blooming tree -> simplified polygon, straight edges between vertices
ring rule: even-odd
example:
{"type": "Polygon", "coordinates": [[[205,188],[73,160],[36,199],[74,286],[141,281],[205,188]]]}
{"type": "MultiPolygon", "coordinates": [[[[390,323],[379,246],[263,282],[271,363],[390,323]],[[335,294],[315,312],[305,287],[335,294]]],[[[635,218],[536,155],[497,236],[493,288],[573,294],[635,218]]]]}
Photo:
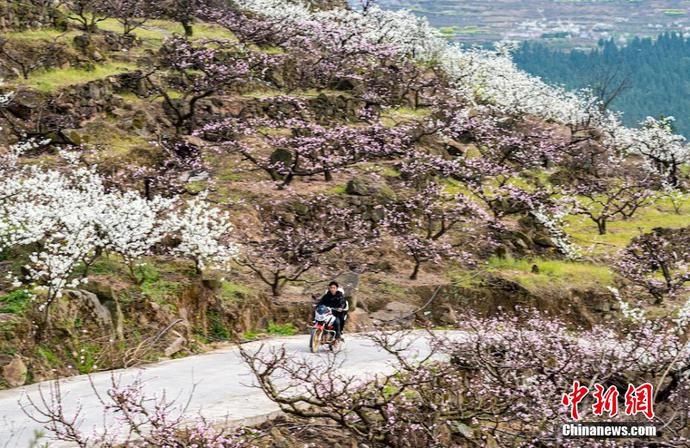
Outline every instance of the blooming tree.
{"type": "Polygon", "coordinates": [[[0,170],[0,251],[22,249],[29,252],[23,276],[15,280],[18,285],[24,284],[43,294],[39,309],[43,314],[43,327],[49,322],[49,306],[61,297],[65,288],[73,287],[86,280],[89,265],[105,252],[118,253],[130,267],[133,276],[133,262],[150,253],[166,237],[179,240],[179,246],[172,249],[175,254],[192,258],[200,269],[210,263],[226,264],[228,258],[234,256],[237,248],[228,241],[229,226],[227,216],[198,198],[185,207],[178,200],[155,197],[148,200],[135,193],[108,189],[95,167],[87,168],[78,165],[78,160],[66,171],[45,169],[39,166],[24,166],[20,161],[21,154],[40,142],[29,142],[14,146],[3,158],[0,170]],[[178,212],[182,206],[186,211],[178,212]]]}
{"type": "Polygon", "coordinates": [[[206,133],[229,134],[230,138],[219,144],[227,150],[241,154],[243,158],[268,173],[273,181],[281,181],[280,188],[286,187],[297,177],[323,175],[327,181],[331,180],[334,172],[359,163],[393,157],[409,151],[411,146],[411,138],[409,129],[405,127],[387,128],[380,124],[347,126],[341,125],[326,126],[317,123],[296,118],[282,120],[259,119],[248,121],[232,119],[204,127],[201,131],[206,133]],[[257,136],[262,137],[262,144],[258,145],[254,138],[247,138],[257,136]],[[274,149],[268,153],[265,147],[274,149]]]}
{"type": "Polygon", "coordinates": [[[104,0],[106,3],[106,8],[110,11],[109,15],[115,19],[121,24],[123,29],[122,36],[130,36],[133,31],[142,27],[150,20],[159,17],[163,12],[159,2],[148,0],[104,0]]]}
{"type": "Polygon", "coordinates": [[[208,206],[205,195],[201,195],[189,202],[181,213],[173,213],[168,219],[166,223],[167,230],[177,235],[180,240],[179,244],[173,248],[173,253],[193,259],[198,273],[201,273],[204,268],[210,265],[219,268],[227,269],[229,262],[238,255],[238,247],[233,243],[226,241],[227,237],[233,230],[228,214],[217,208],[208,206]]]}
{"type": "Polygon", "coordinates": [[[69,12],[68,18],[76,22],[88,33],[94,32],[97,28],[98,23],[108,19],[112,11],[108,6],[107,0],[70,0],[67,4],[69,12]]]}
{"type": "Polygon", "coordinates": [[[152,87],[153,91],[163,97],[165,108],[174,116],[174,126],[179,133],[186,126],[193,127],[199,101],[224,90],[248,83],[254,78],[254,69],[263,63],[264,58],[239,44],[221,40],[214,45],[207,45],[192,42],[179,36],[173,36],[165,41],[159,52],[159,68],[169,72],[165,84],[152,75],[158,72],[157,68],[144,75],[152,87]],[[181,98],[175,98],[170,91],[170,87],[181,92],[181,98]]]}
{"type": "Polygon", "coordinates": [[[648,116],[641,124],[639,129],[620,129],[616,136],[618,145],[629,153],[645,157],[653,169],[666,178],[668,183],[673,187],[677,187],[679,183],[679,168],[690,160],[690,150],[684,137],[673,133],[674,117],[666,117],[658,120],[648,116]]]}
{"type": "Polygon", "coordinates": [[[356,210],[345,205],[341,206],[334,203],[332,199],[320,196],[307,199],[297,198],[298,204],[290,203],[275,204],[270,207],[258,207],[260,227],[258,232],[251,232],[253,226],[249,223],[243,226],[246,230],[241,240],[244,250],[238,262],[252,271],[271,289],[273,296],[279,296],[286,283],[299,281],[307,271],[326,265],[336,267],[345,260],[344,255],[350,249],[356,248],[359,250],[375,243],[377,234],[356,210]],[[289,212],[294,206],[295,212],[289,212]]]}
{"type": "Polygon", "coordinates": [[[414,267],[409,279],[416,280],[422,263],[431,261],[437,263],[446,258],[460,259],[470,263],[472,256],[461,249],[462,244],[451,239],[451,230],[463,230],[474,233],[471,223],[484,220],[492,221],[486,212],[465,196],[461,194],[451,196],[444,193],[440,185],[431,182],[421,188],[414,191],[408,196],[384,207],[385,218],[383,224],[386,233],[393,237],[396,244],[414,260],[414,267]]]}
{"type": "Polygon", "coordinates": [[[64,46],[55,39],[39,46],[35,44],[29,47],[24,47],[16,48],[16,44],[3,37],[0,37],[0,55],[2,58],[2,64],[6,69],[18,71],[25,80],[35,71],[46,67],[46,63],[52,58],[55,58],[57,54],[64,52],[64,46]]]}
{"type": "MultiPolygon", "coordinates": [[[[626,390],[628,384],[652,383],[656,389],[654,424],[664,424],[665,430],[661,437],[668,446],[683,446],[687,439],[686,411],[690,398],[687,385],[689,347],[671,322],[646,320],[631,324],[622,335],[608,327],[598,326],[586,331],[573,330],[552,316],[530,311],[519,316],[501,315],[489,318],[463,315],[462,331],[443,337],[431,335],[426,341],[429,350],[419,354],[419,334],[383,333],[369,336],[379,348],[394,358],[397,371],[364,380],[339,371],[337,356],[326,362],[291,356],[282,348],[243,349],[241,354],[254,373],[258,384],[271,400],[307,427],[314,417],[332,421],[357,441],[375,447],[448,446],[528,446],[534,444],[571,447],[602,446],[600,440],[568,439],[562,436],[561,425],[572,422],[568,408],[562,405],[562,398],[576,380],[587,386],[593,382],[626,390]]],[[[593,421],[605,421],[609,416],[598,416],[581,405],[581,416],[593,421]]]]}
{"type": "Polygon", "coordinates": [[[661,303],[665,297],[672,297],[678,294],[690,280],[690,230],[686,228],[676,230],[659,228],[649,233],[636,237],[621,253],[615,264],[618,272],[634,284],[643,288],[654,297],[657,303],[661,303]]]}
{"type": "Polygon", "coordinates": [[[199,415],[196,421],[189,423],[186,413],[190,401],[169,400],[164,394],[160,396],[147,394],[145,390],[146,383],[138,376],[130,384],[123,384],[122,379],[112,376],[109,387],[105,391],[91,383],[93,392],[103,406],[103,421],[110,423],[105,428],[89,430],[81,426],[83,409],[80,405],[71,414],[66,411],[66,401],[59,381],[50,384],[48,388],[39,387],[37,396],[24,395],[20,401],[21,410],[31,419],[44,427],[52,440],[64,442],[83,448],[98,446],[102,447],[129,446],[143,443],[149,446],[167,447],[246,448],[250,446],[250,442],[243,429],[228,431],[220,429],[199,415]]]}
{"type": "Polygon", "coordinates": [[[616,218],[629,219],[641,208],[651,204],[655,201],[657,194],[654,188],[655,184],[654,180],[646,176],[640,177],[633,175],[623,175],[622,179],[618,177],[590,179],[589,183],[583,183],[570,188],[565,199],[572,205],[571,213],[588,217],[596,224],[599,234],[603,235],[607,233],[607,223],[616,218]]]}

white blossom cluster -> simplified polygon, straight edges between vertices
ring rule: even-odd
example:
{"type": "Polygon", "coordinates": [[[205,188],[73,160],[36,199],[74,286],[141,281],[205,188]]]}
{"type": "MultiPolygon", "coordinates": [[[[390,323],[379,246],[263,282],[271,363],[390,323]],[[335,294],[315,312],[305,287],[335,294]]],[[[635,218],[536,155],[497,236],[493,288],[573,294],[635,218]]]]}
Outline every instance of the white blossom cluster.
{"type": "MultiPolygon", "coordinates": [[[[9,93],[4,93],[0,94],[0,107],[4,107],[8,105],[11,101],[13,97],[14,93],[15,92],[7,92],[9,93]]],[[[0,79],[0,87],[1,87],[3,83],[3,79],[0,79]]]]}
{"type": "Polygon", "coordinates": [[[570,91],[558,86],[549,85],[539,78],[518,69],[510,55],[510,44],[499,45],[496,51],[475,48],[469,49],[448,43],[426,20],[406,11],[385,11],[374,5],[363,12],[339,9],[324,11],[312,11],[302,3],[283,0],[243,0],[236,2],[247,10],[281,22],[310,22],[335,23],[352,31],[351,35],[356,35],[371,42],[385,42],[394,45],[401,51],[422,62],[434,62],[441,66],[452,81],[459,95],[473,105],[487,105],[507,114],[529,114],[551,121],[574,127],[596,128],[611,136],[609,142],[618,142],[633,153],[659,153],[666,158],[670,154],[678,154],[688,160],[688,149],[681,137],[673,134],[665,121],[646,120],[639,129],[629,129],[622,125],[617,114],[610,111],[602,110],[599,100],[588,90],[570,91]]]}
{"type": "Polygon", "coordinates": [[[616,288],[608,286],[607,288],[612,294],[617,301],[622,315],[627,319],[634,322],[642,322],[646,320],[645,312],[642,308],[633,307],[629,302],[625,301],[621,298],[620,291],[616,288]]]}
{"type": "Polygon", "coordinates": [[[643,155],[650,161],[665,164],[679,165],[690,161],[690,150],[684,137],[674,133],[672,128],[675,117],[669,117],[658,119],[647,117],[641,124],[639,128],[633,129],[620,126],[613,128],[608,136],[609,142],[631,154],[643,155]]]}
{"type": "Polygon", "coordinates": [[[148,201],[134,192],[109,189],[95,169],[72,165],[69,171],[61,171],[34,166],[24,166],[19,163],[19,155],[36,144],[36,141],[14,146],[0,161],[0,251],[16,248],[31,248],[29,262],[24,268],[24,277],[15,280],[15,286],[25,285],[45,291],[48,303],[61,296],[65,287],[73,287],[85,280],[77,274],[77,268],[93,262],[100,254],[107,252],[121,256],[128,264],[147,255],[165,238],[180,242],[173,250],[175,254],[193,259],[199,269],[208,265],[225,267],[238,248],[227,240],[232,228],[226,214],[210,205],[201,197],[186,204],[178,200],[156,197],[148,201]]]}
{"type": "Polygon", "coordinates": [[[182,256],[191,257],[196,261],[198,270],[202,270],[209,265],[221,268],[226,268],[229,262],[237,256],[239,251],[237,246],[233,244],[225,244],[224,240],[233,229],[226,213],[217,208],[208,208],[205,195],[201,195],[188,203],[184,211],[178,214],[172,214],[166,222],[166,226],[169,230],[178,234],[181,241],[172,251],[182,256]]]}
{"type": "Polygon", "coordinates": [[[542,209],[533,209],[530,213],[546,230],[549,234],[553,243],[554,243],[559,251],[569,260],[578,260],[581,256],[579,247],[571,242],[567,234],[563,231],[559,216],[554,216],[542,209]]]}

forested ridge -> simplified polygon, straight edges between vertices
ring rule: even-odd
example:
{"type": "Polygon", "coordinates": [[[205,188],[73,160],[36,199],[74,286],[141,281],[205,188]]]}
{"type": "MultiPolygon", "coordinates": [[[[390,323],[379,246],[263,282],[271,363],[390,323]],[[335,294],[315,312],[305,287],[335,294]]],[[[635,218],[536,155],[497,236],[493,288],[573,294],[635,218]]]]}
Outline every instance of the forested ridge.
{"type": "Polygon", "coordinates": [[[613,39],[600,41],[598,47],[592,51],[575,49],[568,52],[553,48],[541,42],[525,42],[514,54],[514,59],[519,67],[550,82],[562,84],[571,89],[591,87],[596,89],[608,81],[610,90],[624,82],[626,88],[611,102],[610,107],[623,113],[622,121],[629,126],[635,126],[647,117],[674,116],[676,130],[686,136],[690,135],[690,78],[690,39],[678,33],[663,33],[657,39],[645,38],[635,38],[626,45],[617,45],[613,39]]]}

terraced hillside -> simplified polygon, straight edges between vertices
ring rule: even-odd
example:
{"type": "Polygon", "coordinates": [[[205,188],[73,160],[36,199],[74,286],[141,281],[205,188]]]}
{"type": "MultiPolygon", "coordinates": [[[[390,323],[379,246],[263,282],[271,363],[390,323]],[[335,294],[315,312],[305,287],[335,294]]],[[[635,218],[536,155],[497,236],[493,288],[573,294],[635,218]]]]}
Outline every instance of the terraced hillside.
{"type": "MultiPolygon", "coordinates": [[[[664,427],[663,444],[680,447],[687,438],[690,302],[690,148],[665,119],[648,119],[641,128],[629,128],[586,92],[570,92],[520,72],[504,52],[453,47],[425,21],[373,7],[362,13],[342,8],[342,2],[262,0],[198,4],[136,0],[131,8],[112,8],[112,0],[83,0],[56,5],[40,1],[3,2],[0,114],[0,386],[9,388],[48,379],[136,366],[154,361],[200,353],[223,343],[303,333],[306,342],[313,301],[334,278],[344,286],[351,307],[346,331],[427,328],[460,330],[464,344],[441,339],[431,341],[433,356],[423,363],[406,362],[400,334],[375,336],[370,342],[398,360],[399,370],[370,383],[342,375],[337,358],[291,356],[279,348],[259,354],[238,351],[264,393],[294,419],[276,429],[230,431],[227,439],[208,421],[189,426],[161,404],[151,413],[145,383],[112,384],[107,393],[115,417],[137,415],[137,419],[118,419],[126,432],[157,446],[251,447],[287,440],[300,447],[324,430],[332,439],[371,447],[486,446],[582,446],[581,441],[564,440],[557,429],[571,418],[562,398],[575,381],[607,385],[653,384],[658,390],[654,423],[664,427]],[[294,400],[284,395],[285,375],[296,383],[294,400]]],[[[36,402],[56,437],[73,442],[91,436],[71,430],[54,389],[51,399],[36,402]]],[[[219,394],[218,401],[238,398],[219,394]]]]}

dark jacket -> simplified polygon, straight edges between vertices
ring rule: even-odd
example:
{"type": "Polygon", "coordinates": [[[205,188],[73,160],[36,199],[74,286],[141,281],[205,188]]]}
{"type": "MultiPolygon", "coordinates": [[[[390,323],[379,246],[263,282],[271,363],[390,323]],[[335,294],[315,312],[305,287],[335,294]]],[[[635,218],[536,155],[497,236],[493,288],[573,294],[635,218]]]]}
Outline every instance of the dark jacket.
{"type": "Polygon", "coordinates": [[[317,305],[323,305],[327,306],[331,308],[346,308],[346,301],[344,296],[342,292],[338,291],[334,294],[329,291],[321,297],[317,305]]]}

